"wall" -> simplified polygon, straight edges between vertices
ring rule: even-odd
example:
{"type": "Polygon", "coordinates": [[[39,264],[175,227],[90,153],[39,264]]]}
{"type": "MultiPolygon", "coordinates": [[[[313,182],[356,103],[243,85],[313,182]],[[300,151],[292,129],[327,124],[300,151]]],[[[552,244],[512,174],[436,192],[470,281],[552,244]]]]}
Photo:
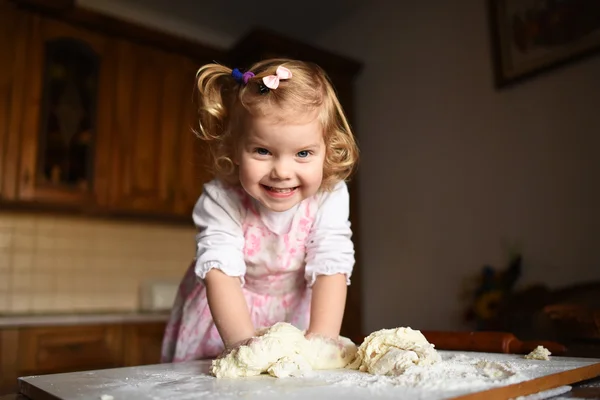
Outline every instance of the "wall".
{"type": "Polygon", "coordinates": [[[2,212],[0,216],[0,314],[72,312],[128,312],[137,311],[140,304],[139,289],[144,282],[155,280],[180,281],[195,252],[194,229],[137,223],[126,223],[61,216],[35,215],[2,212]]]}
{"type": "Polygon", "coordinates": [[[425,329],[463,328],[460,321],[461,306],[458,299],[463,279],[486,263],[502,267],[506,261],[505,243],[520,242],[526,262],[522,284],[541,282],[553,287],[600,278],[600,186],[597,181],[600,174],[600,121],[597,104],[600,100],[600,57],[577,63],[503,91],[494,91],[485,1],[471,0],[456,2],[429,0],[416,2],[376,2],[331,29],[318,44],[364,60],[365,66],[356,87],[357,128],[363,155],[360,172],[365,321],[365,331],[401,325],[425,329]]]}
{"type": "Polygon", "coordinates": [[[220,48],[229,48],[237,38],[220,31],[216,31],[206,27],[174,16],[168,13],[157,11],[151,7],[144,7],[140,2],[136,2],[119,0],[76,0],[76,6],[112,16],[116,18],[162,31],[172,35],[189,39],[210,45],[220,48]]]}

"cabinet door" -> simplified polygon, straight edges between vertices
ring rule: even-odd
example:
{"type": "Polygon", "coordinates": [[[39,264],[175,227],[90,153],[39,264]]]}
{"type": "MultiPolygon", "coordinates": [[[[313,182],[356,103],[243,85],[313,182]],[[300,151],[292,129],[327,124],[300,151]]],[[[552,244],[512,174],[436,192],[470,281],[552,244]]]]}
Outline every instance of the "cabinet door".
{"type": "Polygon", "coordinates": [[[117,47],[118,57],[118,70],[116,78],[116,92],[114,101],[115,117],[112,142],[110,200],[110,206],[121,211],[142,212],[156,214],[171,214],[173,208],[175,193],[175,162],[178,157],[175,146],[182,128],[182,119],[184,108],[183,86],[190,83],[182,73],[180,58],[160,50],[120,40],[117,47]]]}
{"type": "Polygon", "coordinates": [[[124,345],[124,366],[130,366],[156,364],[160,363],[161,352],[163,337],[166,325],[164,322],[157,322],[155,323],[149,323],[129,324],[125,326],[124,345]]]}
{"type": "Polygon", "coordinates": [[[198,128],[196,77],[196,73],[199,66],[189,59],[183,58],[182,62],[184,82],[182,96],[183,100],[182,107],[183,111],[181,128],[178,137],[178,152],[176,185],[174,213],[179,216],[188,217],[191,224],[191,215],[195,204],[202,191],[203,184],[212,179],[212,175],[208,172],[206,160],[207,150],[203,143],[196,135],[198,128]]]}
{"type": "Polygon", "coordinates": [[[102,159],[95,157],[96,148],[104,146],[110,124],[106,111],[110,109],[111,63],[104,62],[103,58],[110,46],[110,39],[56,20],[30,15],[26,38],[20,37],[15,39],[25,42],[26,53],[17,56],[22,72],[15,76],[11,112],[14,121],[9,128],[9,136],[17,137],[20,147],[18,154],[19,176],[17,184],[17,199],[48,203],[75,204],[83,205],[95,203],[98,191],[93,180],[106,168],[102,159]]]}

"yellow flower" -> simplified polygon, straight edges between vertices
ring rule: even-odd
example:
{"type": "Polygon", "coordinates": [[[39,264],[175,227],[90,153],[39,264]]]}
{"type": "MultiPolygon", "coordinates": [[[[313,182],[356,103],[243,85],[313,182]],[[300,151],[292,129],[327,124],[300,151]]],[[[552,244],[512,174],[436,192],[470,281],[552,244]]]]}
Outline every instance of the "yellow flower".
{"type": "Polygon", "coordinates": [[[484,293],[475,300],[474,307],[474,311],[476,316],[481,319],[487,320],[496,315],[498,307],[503,297],[502,291],[498,290],[493,290],[488,292],[484,293]]]}

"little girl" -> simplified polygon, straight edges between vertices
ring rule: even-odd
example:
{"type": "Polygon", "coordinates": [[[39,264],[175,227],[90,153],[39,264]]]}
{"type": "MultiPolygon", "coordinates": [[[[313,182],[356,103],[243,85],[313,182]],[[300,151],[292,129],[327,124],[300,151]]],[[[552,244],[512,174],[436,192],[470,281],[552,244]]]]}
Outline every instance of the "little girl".
{"type": "Polygon", "coordinates": [[[358,150],[349,125],[332,86],[323,70],[314,64],[293,60],[273,59],[257,63],[245,73],[216,64],[204,65],[197,73],[200,104],[199,135],[210,151],[215,179],[207,183],[193,211],[193,219],[198,231],[196,256],[182,280],[165,333],[162,351],[162,362],[174,362],[211,358],[248,342],[258,329],[280,322],[288,322],[312,335],[338,340],[349,281],[354,263],[354,251],[349,220],[349,196],[345,180],[349,177],[358,158],[358,150]]]}

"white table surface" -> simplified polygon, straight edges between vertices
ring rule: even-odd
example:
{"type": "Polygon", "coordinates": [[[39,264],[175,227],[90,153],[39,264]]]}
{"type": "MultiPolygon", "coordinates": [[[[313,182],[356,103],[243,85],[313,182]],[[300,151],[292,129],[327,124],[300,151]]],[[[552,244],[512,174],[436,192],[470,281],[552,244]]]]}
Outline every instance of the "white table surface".
{"type": "Polygon", "coordinates": [[[413,367],[410,374],[396,378],[380,377],[349,370],[320,371],[309,377],[280,379],[264,376],[240,379],[216,379],[208,374],[210,361],[198,361],[174,364],[165,364],[61,374],[46,375],[20,378],[21,392],[34,400],[60,399],[79,400],[102,399],[110,395],[115,400],[135,400],[160,399],[177,400],[200,399],[254,399],[258,400],[277,399],[291,400],[302,399],[318,400],[323,399],[342,399],[346,400],[361,399],[444,399],[506,385],[600,362],[600,359],[552,357],[550,361],[527,360],[521,355],[443,351],[439,351],[444,361],[436,368],[413,367]],[[501,373],[505,369],[514,375],[506,374],[494,379],[486,375],[484,367],[476,379],[466,373],[473,370],[475,363],[489,360],[501,373]],[[442,367],[451,374],[444,379],[438,375],[442,367]]]}

